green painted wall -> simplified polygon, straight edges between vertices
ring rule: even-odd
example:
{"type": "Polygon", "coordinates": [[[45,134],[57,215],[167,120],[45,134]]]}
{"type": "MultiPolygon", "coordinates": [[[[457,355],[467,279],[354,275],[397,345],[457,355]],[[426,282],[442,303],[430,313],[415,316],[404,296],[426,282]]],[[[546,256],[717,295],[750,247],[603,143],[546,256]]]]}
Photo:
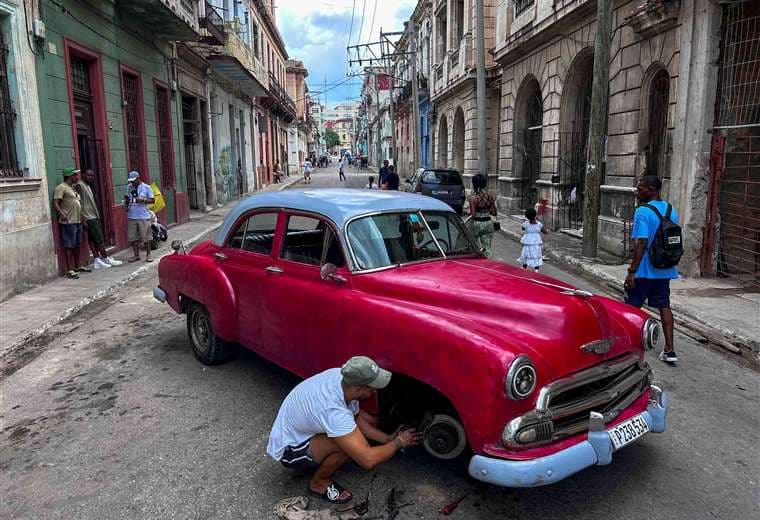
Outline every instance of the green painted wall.
{"type": "MultiPolygon", "coordinates": [[[[168,43],[143,32],[139,20],[121,18],[115,9],[113,1],[92,1],[87,3],[74,0],[42,0],[47,33],[44,56],[37,57],[37,73],[49,191],[51,199],[54,187],[62,181],[61,169],[74,163],[74,147],[64,59],[64,37],[97,52],[101,56],[106,114],[114,188],[113,199],[116,204],[122,200],[127,183],[126,152],[119,67],[123,64],[140,71],[143,93],[146,144],[149,173],[152,181],[160,183],[160,174],[156,123],[154,78],[168,85],[169,78],[171,47],[168,43]]],[[[181,164],[181,131],[178,125],[177,101],[173,96],[171,105],[177,191],[186,191],[187,182],[181,164]]],[[[171,222],[174,218],[172,201],[169,216],[171,222]]]]}

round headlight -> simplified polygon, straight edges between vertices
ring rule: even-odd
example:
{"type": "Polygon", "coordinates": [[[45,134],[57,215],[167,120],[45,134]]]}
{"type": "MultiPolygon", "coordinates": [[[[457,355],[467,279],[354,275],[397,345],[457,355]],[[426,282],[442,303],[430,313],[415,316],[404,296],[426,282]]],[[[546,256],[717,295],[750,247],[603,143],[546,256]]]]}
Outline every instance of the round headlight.
{"type": "Polygon", "coordinates": [[[661,328],[657,320],[649,317],[646,321],[642,330],[642,336],[641,340],[643,349],[652,349],[656,347],[661,337],[661,328]]]}
{"type": "Polygon", "coordinates": [[[536,387],[537,379],[535,369],[530,359],[526,356],[518,356],[512,363],[508,371],[505,383],[505,388],[508,396],[512,399],[518,400],[523,399],[530,395],[536,387]]]}

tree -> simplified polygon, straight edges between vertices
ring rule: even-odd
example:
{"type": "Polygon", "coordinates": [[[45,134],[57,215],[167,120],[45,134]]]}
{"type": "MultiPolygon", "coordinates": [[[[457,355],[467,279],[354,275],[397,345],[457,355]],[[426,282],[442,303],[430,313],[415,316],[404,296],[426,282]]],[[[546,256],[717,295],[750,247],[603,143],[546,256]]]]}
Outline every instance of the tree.
{"type": "Polygon", "coordinates": [[[337,133],[329,128],[325,130],[325,143],[328,150],[340,145],[341,143],[340,139],[337,133]]]}

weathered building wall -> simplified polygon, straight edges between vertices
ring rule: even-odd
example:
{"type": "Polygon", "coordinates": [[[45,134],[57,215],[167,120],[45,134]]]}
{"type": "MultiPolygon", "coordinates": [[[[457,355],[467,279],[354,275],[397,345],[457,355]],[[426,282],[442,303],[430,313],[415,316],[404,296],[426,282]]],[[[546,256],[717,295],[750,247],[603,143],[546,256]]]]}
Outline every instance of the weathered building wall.
{"type": "Polygon", "coordinates": [[[0,281],[0,301],[44,281],[58,273],[51,231],[50,214],[48,202],[45,158],[40,152],[43,146],[39,104],[34,94],[37,90],[34,56],[28,45],[24,13],[24,4],[20,1],[1,0],[0,5],[0,30],[8,50],[6,60],[10,95],[16,115],[15,128],[15,148],[22,178],[0,178],[0,281]]]}

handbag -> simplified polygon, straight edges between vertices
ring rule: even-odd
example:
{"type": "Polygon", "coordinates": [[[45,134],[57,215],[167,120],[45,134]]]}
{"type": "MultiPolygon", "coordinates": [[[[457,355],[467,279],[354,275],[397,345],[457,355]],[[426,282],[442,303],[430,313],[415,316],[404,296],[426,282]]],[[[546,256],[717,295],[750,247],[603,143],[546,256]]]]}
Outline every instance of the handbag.
{"type": "Polygon", "coordinates": [[[500,231],[501,229],[501,225],[499,221],[495,220],[493,222],[493,227],[494,231],[500,231]]]}

